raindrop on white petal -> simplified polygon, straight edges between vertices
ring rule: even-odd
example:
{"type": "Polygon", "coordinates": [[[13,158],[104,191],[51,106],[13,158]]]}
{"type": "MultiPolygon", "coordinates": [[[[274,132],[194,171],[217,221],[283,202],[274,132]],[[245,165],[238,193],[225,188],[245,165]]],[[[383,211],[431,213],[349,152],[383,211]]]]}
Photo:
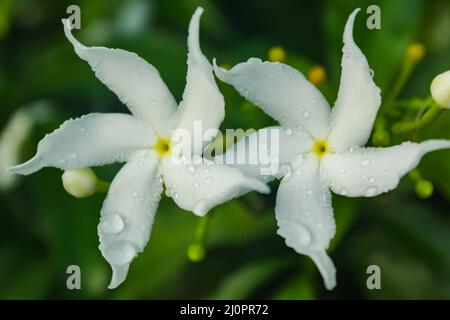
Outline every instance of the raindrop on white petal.
{"type": "Polygon", "coordinates": [[[339,191],[340,194],[342,195],[346,195],[347,194],[347,190],[345,188],[341,188],[339,191]]]}
{"type": "Polygon", "coordinates": [[[193,165],[189,165],[187,168],[188,172],[193,173],[195,172],[195,169],[193,165]]]}
{"type": "Polygon", "coordinates": [[[200,185],[199,182],[195,181],[193,184],[193,185],[195,189],[199,189],[200,185]]]}
{"type": "Polygon", "coordinates": [[[303,113],[303,117],[306,118],[307,118],[311,115],[310,114],[308,111],[304,111],[303,113]]]}
{"type": "Polygon", "coordinates": [[[115,234],[119,233],[123,230],[124,226],[124,222],[120,216],[116,213],[108,213],[103,216],[102,215],[101,221],[99,225],[99,228],[100,232],[108,234],[115,234]]]}
{"type": "Polygon", "coordinates": [[[287,136],[291,136],[293,132],[292,129],[288,128],[284,130],[284,134],[287,136]]]}
{"type": "Polygon", "coordinates": [[[213,183],[214,180],[213,177],[207,177],[204,181],[204,186],[208,187],[209,186],[213,183]]]}
{"type": "Polygon", "coordinates": [[[311,211],[306,211],[305,214],[307,216],[311,216],[312,215],[311,211]]]}
{"type": "Polygon", "coordinates": [[[342,174],[345,174],[345,170],[346,169],[342,168],[338,171],[342,174]]]}
{"type": "Polygon", "coordinates": [[[296,128],[298,131],[302,131],[303,129],[301,125],[297,125],[296,128]]]}
{"type": "Polygon", "coordinates": [[[78,158],[76,157],[78,157],[76,153],[70,153],[68,156],[68,158],[74,160],[78,158]]]}
{"type": "Polygon", "coordinates": [[[369,69],[369,73],[372,78],[373,78],[374,74],[374,71],[371,69],[369,69]]]}
{"type": "Polygon", "coordinates": [[[367,167],[369,164],[370,166],[371,160],[367,159],[365,159],[361,161],[361,165],[364,167],[367,167]]]}
{"type": "Polygon", "coordinates": [[[152,100],[151,103],[153,106],[156,105],[156,101],[154,100],[152,100]]]}
{"type": "Polygon", "coordinates": [[[302,175],[302,171],[301,170],[297,170],[296,173],[296,175],[301,176],[302,175]]]}
{"type": "Polygon", "coordinates": [[[387,175],[387,173],[388,172],[384,171],[381,173],[383,176],[387,175]]]}
{"type": "Polygon", "coordinates": [[[372,176],[369,180],[370,184],[371,183],[375,182],[375,178],[373,177],[372,176]]]}
{"type": "Polygon", "coordinates": [[[176,201],[179,197],[178,193],[174,193],[173,197],[176,201]]]}
{"type": "Polygon", "coordinates": [[[370,197],[375,195],[377,192],[377,188],[375,187],[370,187],[366,189],[366,196],[370,197]]]}
{"type": "Polygon", "coordinates": [[[354,147],[350,147],[349,150],[350,153],[352,153],[356,150],[355,149],[354,147]]]}
{"type": "Polygon", "coordinates": [[[292,169],[290,165],[288,164],[284,164],[282,167],[282,171],[285,179],[288,180],[290,177],[292,173],[292,169]]]}

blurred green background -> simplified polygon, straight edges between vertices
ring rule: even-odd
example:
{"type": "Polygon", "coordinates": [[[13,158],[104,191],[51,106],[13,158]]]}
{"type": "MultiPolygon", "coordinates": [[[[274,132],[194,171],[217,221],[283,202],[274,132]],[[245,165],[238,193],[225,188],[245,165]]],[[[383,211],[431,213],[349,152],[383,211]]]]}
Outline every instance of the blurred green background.
{"type": "MultiPolygon", "coordinates": [[[[319,272],[307,257],[298,255],[277,236],[274,209],[277,182],[273,182],[271,195],[249,194],[214,209],[207,231],[205,260],[195,263],[189,260],[186,253],[193,240],[199,218],[180,209],[166,196],[161,202],[150,240],[144,252],[132,263],[127,281],[115,290],[106,290],[110,277],[109,267],[98,250],[97,225],[104,194],[85,199],[74,199],[63,190],[59,169],[44,169],[29,177],[16,179],[5,175],[3,166],[0,178],[0,299],[70,298],[145,299],[217,298],[322,299],[347,298],[378,299],[450,298],[450,151],[439,151],[426,156],[418,168],[422,177],[434,185],[434,193],[424,200],[415,193],[415,179],[405,177],[395,191],[370,199],[333,197],[338,232],[329,250],[337,268],[338,285],[334,291],[325,291],[319,272]],[[380,265],[382,273],[382,290],[368,290],[366,268],[372,264],[380,265]],[[82,274],[82,290],[68,290],[66,268],[73,264],[80,265],[82,274]]],[[[429,98],[429,85],[435,75],[450,68],[450,2],[445,0],[334,1],[256,0],[239,1],[141,0],[119,1],[76,1],[0,0],[0,165],[21,162],[34,154],[37,142],[65,119],[92,112],[128,112],[115,96],[97,80],[87,64],[78,58],[64,36],[60,19],[67,16],[66,7],[77,3],[81,8],[82,29],[74,34],[85,44],[121,48],[138,53],[157,68],[176,98],[180,99],[185,85],[187,25],[196,6],[201,5],[205,10],[201,25],[201,42],[203,51],[210,60],[215,56],[220,64],[233,65],[254,56],[266,59],[270,47],[281,46],[286,52],[285,62],[307,74],[313,65],[323,65],[328,77],[319,87],[331,104],[335,99],[339,82],[343,26],[350,12],[357,7],[363,8],[355,23],[355,40],[366,55],[384,97],[391,92],[410,44],[418,41],[424,44],[427,53],[409,77],[397,100],[407,104],[414,98],[429,98]],[[368,30],[366,9],[370,3],[381,7],[381,30],[368,30]]],[[[222,128],[259,128],[273,123],[268,117],[237,94],[231,86],[219,84],[226,101],[226,118],[222,128]]],[[[404,139],[450,138],[450,112],[446,112],[430,126],[411,135],[390,138],[394,145],[404,139]]],[[[400,109],[384,119],[389,123],[417,116],[417,110],[400,109]]],[[[111,180],[121,165],[94,168],[102,179],[111,180]]]]}

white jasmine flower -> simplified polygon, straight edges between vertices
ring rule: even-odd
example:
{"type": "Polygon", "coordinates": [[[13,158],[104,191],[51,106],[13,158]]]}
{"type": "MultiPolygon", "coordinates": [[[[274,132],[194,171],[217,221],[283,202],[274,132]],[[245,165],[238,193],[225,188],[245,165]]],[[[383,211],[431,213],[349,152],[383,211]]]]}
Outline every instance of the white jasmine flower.
{"type": "MultiPolygon", "coordinates": [[[[335,223],[332,210],[330,189],[337,194],[353,197],[372,197],[394,189],[404,175],[418,164],[423,155],[431,151],[450,147],[450,140],[432,140],[419,143],[406,142],[396,146],[385,148],[369,148],[363,147],[368,140],[381,100],[379,89],[372,80],[372,72],[365,57],[353,40],[353,25],[358,8],[350,16],[345,26],[341,81],[337,99],[333,110],[317,89],[298,71],[284,64],[265,62],[253,58],[237,65],[229,71],[215,66],[216,75],[222,80],[232,85],[246,98],[260,107],[269,115],[280,123],[284,134],[280,134],[280,146],[279,161],[281,165],[283,178],[278,191],[275,208],[279,234],[286,239],[286,244],[299,253],[307,255],[313,259],[324,279],[326,288],[331,289],[336,285],[335,268],[326,251],[335,233],[335,223]]],[[[253,147],[246,142],[258,139],[244,139],[228,152],[239,157],[245,155],[245,149],[253,147]]],[[[244,165],[240,167],[245,173],[256,177],[259,173],[258,166],[244,165]]]]}
{"type": "Polygon", "coordinates": [[[245,177],[238,169],[212,163],[202,158],[202,148],[197,148],[190,154],[180,154],[180,162],[173,161],[171,135],[174,130],[181,128],[193,133],[194,121],[200,121],[205,129],[218,128],[224,117],[224,102],[214,80],[212,67],[202,53],[199,44],[199,22],[203,9],[197,8],[189,25],[188,48],[188,65],[187,84],[179,107],[155,68],[137,55],[123,50],[100,47],[85,47],[72,36],[68,19],[63,21],[65,33],[79,57],[88,62],[98,78],[125,103],[133,115],[121,114],[90,114],[74,120],[68,120],[58,129],[45,137],[39,144],[36,156],[25,163],[10,169],[13,173],[28,175],[46,166],[69,170],[120,162],[127,162],[113,180],[101,211],[101,219],[98,229],[100,240],[100,251],[113,268],[113,275],[109,288],[115,288],[125,280],[131,261],[143,250],[148,240],[164,182],[167,192],[180,207],[201,216],[213,207],[238,195],[242,189],[253,189],[267,193],[269,188],[258,180],[245,177]],[[185,159],[195,156],[201,160],[194,166],[185,159]]]}

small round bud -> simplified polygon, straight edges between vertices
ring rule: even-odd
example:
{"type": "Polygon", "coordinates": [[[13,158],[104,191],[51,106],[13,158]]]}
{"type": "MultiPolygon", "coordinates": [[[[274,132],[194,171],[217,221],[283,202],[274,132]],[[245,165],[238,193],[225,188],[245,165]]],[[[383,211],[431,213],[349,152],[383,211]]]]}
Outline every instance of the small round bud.
{"type": "Polygon", "coordinates": [[[425,54],[425,48],[423,44],[417,42],[412,44],[407,48],[406,57],[407,59],[412,62],[417,62],[423,59],[423,58],[425,54]]]}
{"type": "Polygon", "coordinates": [[[187,253],[189,259],[193,262],[199,262],[203,260],[205,256],[205,251],[204,247],[201,244],[195,243],[189,246],[187,253]]]}
{"type": "Polygon", "coordinates": [[[286,59],[286,54],[285,50],[281,47],[280,46],[276,46],[271,48],[270,48],[268,52],[268,60],[272,62],[284,62],[286,59]]]}
{"type": "Polygon", "coordinates": [[[450,70],[448,70],[436,76],[433,80],[430,87],[431,94],[437,105],[443,108],[450,109],[450,70]]]}
{"type": "Polygon", "coordinates": [[[97,184],[98,180],[94,172],[91,169],[87,168],[86,169],[70,170],[64,172],[62,176],[62,180],[64,188],[69,194],[77,198],[83,198],[88,197],[94,194],[97,190],[97,184]]]}
{"type": "Polygon", "coordinates": [[[308,80],[313,84],[317,86],[325,82],[327,78],[326,70],[321,66],[319,65],[315,66],[314,66],[309,70],[308,75],[308,80]]]}
{"type": "Polygon", "coordinates": [[[415,188],[416,193],[420,198],[425,199],[430,197],[433,193],[433,185],[430,181],[422,179],[416,183],[415,188]]]}

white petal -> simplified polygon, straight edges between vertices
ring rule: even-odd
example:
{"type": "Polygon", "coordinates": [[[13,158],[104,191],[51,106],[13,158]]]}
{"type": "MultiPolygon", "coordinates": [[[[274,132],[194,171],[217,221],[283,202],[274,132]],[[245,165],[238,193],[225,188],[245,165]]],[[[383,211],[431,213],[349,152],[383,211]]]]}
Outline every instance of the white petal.
{"type": "Polygon", "coordinates": [[[267,194],[270,190],[266,185],[259,180],[248,178],[236,168],[232,168],[228,166],[215,164],[210,160],[203,159],[199,158],[196,164],[189,160],[181,159],[174,160],[172,157],[165,157],[162,161],[162,169],[167,195],[172,197],[180,208],[190,211],[199,216],[203,216],[212,208],[241,194],[242,189],[247,189],[256,190],[267,194]]]}
{"type": "Polygon", "coordinates": [[[149,239],[157,207],[159,203],[162,190],[162,183],[158,166],[158,156],[152,151],[140,151],[135,153],[114,178],[101,211],[101,218],[98,228],[98,232],[100,239],[100,249],[102,254],[112,267],[113,273],[109,288],[115,288],[125,280],[131,262],[139,252],[142,252],[149,239]]]}
{"type": "Polygon", "coordinates": [[[330,290],[334,288],[336,284],[336,271],[333,262],[326,253],[330,240],[334,237],[335,231],[335,225],[331,203],[331,194],[327,186],[320,181],[318,159],[312,154],[298,157],[292,164],[294,170],[303,172],[301,176],[297,175],[292,175],[284,177],[278,190],[276,202],[276,217],[279,229],[277,233],[286,239],[286,244],[298,253],[308,255],[314,261],[320,272],[324,280],[326,288],[330,290]]]}
{"type": "Polygon", "coordinates": [[[276,62],[262,62],[260,59],[252,58],[246,62],[238,64],[228,71],[214,64],[215,72],[219,79],[234,86],[237,91],[248,100],[257,105],[265,112],[274,119],[278,121],[284,128],[289,127],[293,129],[298,126],[302,127],[316,139],[322,139],[326,137],[329,127],[329,115],[330,109],[328,103],[319,91],[297,70],[287,65],[276,62]]]}
{"type": "Polygon", "coordinates": [[[362,146],[368,141],[376,115],[381,103],[380,89],[377,87],[372,78],[373,74],[364,55],[353,40],[353,26],[356,15],[360,9],[356,9],[350,16],[346,24],[343,38],[344,44],[342,62],[342,70],[340,86],[337,99],[331,115],[331,128],[328,140],[330,147],[337,150],[345,148],[349,146],[362,146]]]}
{"type": "Polygon", "coordinates": [[[76,169],[126,161],[131,154],[137,150],[151,147],[155,141],[155,136],[151,128],[146,124],[137,120],[132,115],[118,114],[98,114],[92,113],[73,120],[67,120],[58,129],[47,135],[39,142],[36,155],[30,160],[22,164],[8,169],[12,173],[27,175],[35,172],[44,167],[54,167],[64,170],[76,169]]]}
{"type": "Polygon", "coordinates": [[[396,146],[385,148],[365,148],[357,149],[352,152],[348,151],[341,154],[328,154],[322,158],[321,167],[322,176],[330,182],[331,188],[335,193],[352,197],[356,197],[360,196],[369,197],[375,196],[394,189],[398,184],[400,179],[409,171],[417,166],[421,158],[428,152],[441,149],[450,148],[450,141],[446,140],[429,140],[418,144],[416,143],[406,142],[396,146]]]}
{"type": "Polygon", "coordinates": [[[102,47],[86,47],[76,40],[71,33],[70,24],[69,20],[63,19],[64,29],[67,39],[71,42],[74,47],[75,51],[80,58],[88,62],[99,80],[118,96],[121,101],[126,105],[134,115],[147,121],[157,133],[163,135],[168,134],[167,129],[167,123],[177,109],[177,104],[167,87],[161,78],[159,72],[151,65],[134,53],[129,52],[121,49],[113,49],[102,47]]]}
{"type": "Polygon", "coordinates": [[[280,127],[268,127],[257,131],[244,137],[228,149],[222,154],[215,157],[215,163],[223,163],[238,168],[247,176],[267,182],[286,173],[289,167],[286,167],[294,158],[311,150],[313,142],[309,135],[301,130],[284,129],[280,127]]]}
{"type": "MultiPolygon", "coordinates": [[[[201,51],[199,41],[199,27],[200,19],[203,9],[199,7],[194,14],[189,25],[188,46],[189,51],[188,56],[188,65],[187,82],[180,107],[172,122],[175,127],[185,129],[190,132],[191,137],[202,139],[203,133],[209,130],[217,130],[224,117],[224,99],[218,88],[213,75],[213,70],[211,65],[201,51]],[[201,125],[194,135],[194,124],[201,125]]],[[[208,141],[202,142],[201,140],[190,149],[196,154],[201,154],[208,141]]],[[[212,134],[207,138],[211,138],[216,134],[212,134]]]]}

